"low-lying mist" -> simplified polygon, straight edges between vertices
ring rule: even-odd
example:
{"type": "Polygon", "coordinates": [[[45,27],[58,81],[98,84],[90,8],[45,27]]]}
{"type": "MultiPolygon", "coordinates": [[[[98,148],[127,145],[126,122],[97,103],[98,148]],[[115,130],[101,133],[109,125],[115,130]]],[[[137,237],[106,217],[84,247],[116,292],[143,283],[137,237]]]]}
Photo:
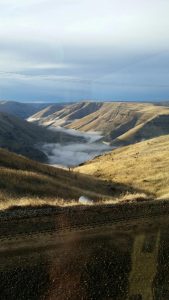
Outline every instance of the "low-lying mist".
{"type": "MultiPolygon", "coordinates": [[[[101,135],[96,133],[85,133],[78,131],[61,128],[60,127],[55,129],[55,130],[62,131],[66,132],[72,135],[76,135],[81,136],[85,138],[86,142],[82,143],[73,143],[65,144],[57,143],[43,144],[42,149],[48,157],[49,161],[50,164],[54,165],[58,165],[66,167],[73,167],[93,158],[98,155],[102,154],[111,150],[112,149],[110,146],[98,141],[101,137],[101,135]]],[[[54,130],[53,127],[52,130],[54,130]]]]}

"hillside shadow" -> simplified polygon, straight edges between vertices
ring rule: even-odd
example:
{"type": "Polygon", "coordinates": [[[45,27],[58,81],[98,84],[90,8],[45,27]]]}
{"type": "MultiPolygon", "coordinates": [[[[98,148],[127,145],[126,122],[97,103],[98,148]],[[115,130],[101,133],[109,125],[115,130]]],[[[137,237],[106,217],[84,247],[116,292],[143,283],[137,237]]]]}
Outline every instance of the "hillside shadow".
{"type": "Polygon", "coordinates": [[[47,201],[52,200],[62,199],[66,201],[77,200],[83,195],[89,197],[95,201],[98,201],[106,198],[117,198],[129,193],[134,194],[144,194],[148,197],[152,196],[145,190],[133,188],[132,186],[121,183],[117,183],[109,180],[105,180],[91,175],[87,175],[73,171],[68,171],[37,163],[38,162],[27,160],[26,158],[17,156],[9,152],[1,150],[0,169],[0,189],[1,203],[14,200],[15,205],[21,198],[29,198],[38,201],[38,199],[47,201]]]}
{"type": "Polygon", "coordinates": [[[126,194],[144,194],[148,197],[154,196],[143,189],[137,189],[125,184],[121,183],[116,183],[111,181],[107,181],[88,175],[72,172],[58,172],[58,174],[44,176],[44,174],[38,173],[39,174],[24,172],[19,173],[12,170],[8,171],[4,171],[0,173],[0,187],[3,194],[4,190],[9,196],[8,200],[15,199],[15,202],[20,199],[25,197],[27,198],[36,199],[38,198],[46,201],[54,199],[62,199],[66,201],[78,200],[80,196],[84,195],[89,197],[96,201],[99,201],[106,198],[117,198],[126,194]]]}
{"type": "Polygon", "coordinates": [[[74,174],[70,176],[74,176],[79,181],[78,183],[80,188],[85,189],[87,182],[88,191],[91,192],[95,191],[96,193],[100,194],[100,199],[103,195],[104,199],[106,196],[114,198],[127,195],[128,194],[143,194],[147,196],[149,198],[154,198],[155,195],[143,189],[139,188],[135,188],[130,185],[121,183],[114,182],[110,180],[105,180],[91,175],[87,175],[80,173],[74,173],[74,174]]]}

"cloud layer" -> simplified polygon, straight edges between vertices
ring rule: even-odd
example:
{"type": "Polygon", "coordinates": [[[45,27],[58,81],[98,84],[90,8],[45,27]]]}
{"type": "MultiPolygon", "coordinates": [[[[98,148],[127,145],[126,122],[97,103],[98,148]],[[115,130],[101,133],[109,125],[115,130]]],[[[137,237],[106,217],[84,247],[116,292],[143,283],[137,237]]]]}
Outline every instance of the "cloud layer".
{"type": "Polygon", "coordinates": [[[95,157],[96,156],[108,151],[110,151],[111,148],[109,146],[102,144],[86,144],[88,143],[78,144],[74,143],[74,144],[65,145],[57,144],[45,144],[42,149],[48,156],[49,160],[49,163],[53,165],[59,165],[67,167],[73,167],[79,165],[79,164],[84,162],[95,157]]]}
{"type": "Polygon", "coordinates": [[[113,148],[111,146],[98,141],[102,137],[99,133],[95,132],[81,132],[77,130],[70,129],[66,129],[59,126],[57,127],[50,127],[51,130],[53,130],[66,133],[75,136],[80,136],[84,138],[85,139],[85,143],[73,143],[65,144],[55,143],[45,144],[43,145],[41,150],[45,152],[49,159],[49,163],[53,165],[58,165],[66,167],[73,167],[93,158],[98,155],[102,154],[105,152],[109,151],[113,148]]]}
{"type": "Polygon", "coordinates": [[[58,101],[68,101],[84,99],[117,100],[154,100],[167,99],[169,94],[169,20],[168,16],[169,6],[168,0],[144,0],[140,1],[128,0],[117,1],[113,0],[35,0],[0,0],[0,98],[17,100],[58,101]]]}

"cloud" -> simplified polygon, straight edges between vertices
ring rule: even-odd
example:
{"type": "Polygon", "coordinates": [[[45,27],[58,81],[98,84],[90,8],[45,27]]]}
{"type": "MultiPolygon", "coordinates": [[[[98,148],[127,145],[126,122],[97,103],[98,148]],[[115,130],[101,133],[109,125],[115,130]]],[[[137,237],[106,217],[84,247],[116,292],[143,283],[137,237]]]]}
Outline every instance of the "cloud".
{"type": "Polygon", "coordinates": [[[55,165],[62,165],[68,167],[72,167],[84,162],[95,157],[96,156],[108,151],[110,151],[111,148],[108,146],[100,143],[100,144],[95,143],[91,144],[85,143],[81,144],[77,144],[63,145],[59,144],[45,144],[42,148],[42,149],[48,156],[50,164],[55,165]]]}
{"type": "Polygon", "coordinates": [[[108,100],[133,100],[146,98],[151,100],[168,98],[169,90],[167,84],[169,77],[168,67],[169,55],[169,20],[168,16],[169,4],[168,0],[144,0],[140,1],[126,0],[117,1],[113,0],[92,0],[47,0],[0,0],[0,16],[1,20],[0,37],[0,69],[1,73],[0,92],[0,98],[6,98],[16,100],[26,99],[28,101],[42,98],[49,101],[62,100],[76,100],[88,98],[108,100]]]}
{"type": "Polygon", "coordinates": [[[42,147],[42,151],[44,151],[48,157],[49,159],[50,164],[55,165],[60,165],[68,167],[71,167],[76,166],[90,159],[94,158],[94,157],[103,153],[111,150],[113,148],[108,145],[99,142],[99,140],[102,136],[99,133],[95,132],[88,132],[86,133],[71,129],[66,129],[59,126],[57,127],[50,127],[51,130],[53,130],[66,133],[75,136],[80,136],[82,137],[87,141],[83,143],[64,144],[56,143],[44,144],[42,147]]]}
{"type": "MultiPolygon", "coordinates": [[[[74,136],[83,137],[86,141],[85,146],[87,142],[89,144],[90,144],[95,142],[99,140],[103,137],[100,132],[91,132],[93,131],[87,132],[83,132],[76,130],[72,129],[68,129],[60,126],[55,127],[49,126],[50,130],[57,131],[72,135],[74,136]]],[[[100,145],[99,143],[98,145],[100,145]]]]}

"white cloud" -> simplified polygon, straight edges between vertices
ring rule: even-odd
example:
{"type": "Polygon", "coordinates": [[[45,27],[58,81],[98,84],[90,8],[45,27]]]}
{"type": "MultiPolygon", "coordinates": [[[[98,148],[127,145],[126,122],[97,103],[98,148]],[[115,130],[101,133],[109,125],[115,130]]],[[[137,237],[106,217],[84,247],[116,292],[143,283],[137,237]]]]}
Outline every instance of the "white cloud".
{"type": "Polygon", "coordinates": [[[59,127],[50,127],[50,129],[55,131],[64,132],[73,136],[79,136],[84,138],[85,142],[84,143],[62,144],[58,143],[54,144],[55,143],[45,144],[43,145],[42,149],[47,155],[49,159],[50,164],[55,165],[60,165],[68,167],[71,167],[76,166],[90,159],[94,158],[94,157],[103,153],[111,150],[113,148],[108,145],[99,142],[102,136],[99,132],[81,132],[76,130],[70,129],[66,129],[62,127],[58,126],[59,127]]]}
{"type": "Polygon", "coordinates": [[[60,165],[68,167],[72,167],[84,162],[95,157],[96,156],[108,151],[110,151],[111,148],[109,146],[99,143],[85,143],[79,144],[74,143],[76,144],[63,145],[59,144],[45,144],[42,149],[48,156],[50,164],[55,165],[60,165]]]}
{"type": "Polygon", "coordinates": [[[113,45],[117,47],[133,47],[143,47],[147,45],[152,45],[162,47],[161,42],[165,42],[165,46],[169,36],[168,30],[169,26],[168,10],[169,12],[169,2],[165,0],[144,0],[140,1],[128,0],[122,0],[118,1],[114,0],[79,0],[81,1],[73,0],[67,1],[59,0],[37,1],[17,0],[5,1],[0,1],[0,15],[1,21],[0,36],[5,37],[18,39],[18,41],[31,40],[35,42],[39,40],[48,42],[52,44],[61,43],[66,44],[79,43],[83,45],[87,42],[94,44],[102,44],[113,45]]]}

